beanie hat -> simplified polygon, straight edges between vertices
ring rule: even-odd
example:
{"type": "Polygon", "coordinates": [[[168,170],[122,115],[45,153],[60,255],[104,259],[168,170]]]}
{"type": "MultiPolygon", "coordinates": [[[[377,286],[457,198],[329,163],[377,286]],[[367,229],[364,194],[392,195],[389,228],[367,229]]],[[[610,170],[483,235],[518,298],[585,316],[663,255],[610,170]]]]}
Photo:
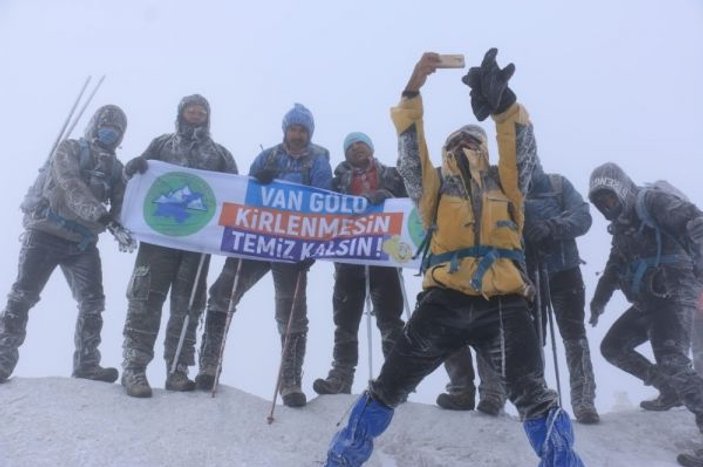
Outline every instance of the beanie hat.
{"type": "Polygon", "coordinates": [[[363,132],[353,132],[348,134],[344,140],[343,145],[345,155],[351,145],[358,142],[362,142],[366,144],[373,152],[374,148],[371,138],[363,132]]]}
{"type": "Polygon", "coordinates": [[[314,130],[314,120],[311,112],[306,107],[299,103],[295,103],[293,108],[284,115],[282,123],[282,127],[284,134],[291,125],[302,125],[308,132],[309,137],[312,138],[314,130]]]}

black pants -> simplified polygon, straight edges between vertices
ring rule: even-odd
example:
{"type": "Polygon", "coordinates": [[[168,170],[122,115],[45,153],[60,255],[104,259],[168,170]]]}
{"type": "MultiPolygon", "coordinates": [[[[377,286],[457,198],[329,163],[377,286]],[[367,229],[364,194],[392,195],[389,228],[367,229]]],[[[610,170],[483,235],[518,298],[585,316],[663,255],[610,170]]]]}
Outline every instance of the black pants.
{"type": "Polygon", "coordinates": [[[703,432],[703,379],[693,370],[688,354],[690,339],[691,319],[696,307],[688,303],[682,303],[666,298],[652,296],[642,303],[631,307],[616,320],[601,343],[601,353],[610,363],[660,390],[674,390],[689,410],[695,414],[699,429],[703,432]],[[649,340],[651,344],[655,361],[655,365],[634,349],[649,340]]]}
{"type": "Polygon", "coordinates": [[[80,368],[87,368],[99,364],[100,358],[98,347],[101,341],[102,318],[101,314],[104,309],[105,299],[103,291],[101,262],[98,249],[95,244],[90,244],[84,249],[79,248],[78,244],[44,232],[30,229],[24,233],[22,245],[19,256],[17,279],[12,286],[5,309],[0,316],[0,379],[8,377],[14,369],[18,361],[19,355],[18,349],[25,340],[28,312],[39,300],[42,291],[56,267],[60,267],[68,283],[79,310],[74,339],[76,348],[73,359],[74,371],[80,368]]]}
{"type": "Polygon", "coordinates": [[[524,299],[516,295],[497,297],[487,300],[481,297],[468,296],[454,290],[434,288],[420,294],[416,310],[407,324],[403,334],[384,363],[378,378],[371,383],[371,391],[378,400],[392,407],[397,406],[419,383],[424,377],[433,371],[450,355],[470,345],[479,350],[494,370],[504,375],[509,397],[524,420],[545,416],[549,409],[557,404],[556,394],[547,388],[544,380],[538,340],[524,299]]]}
{"type": "Polygon", "coordinates": [[[197,283],[196,278],[202,254],[184,251],[141,242],[127,292],[128,304],[127,316],[123,332],[124,338],[123,348],[124,368],[144,369],[154,357],[154,346],[160,327],[163,305],[170,291],[170,312],[164,342],[164,358],[170,366],[174,357],[186,315],[191,314],[178,364],[189,366],[195,363],[195,348],[197,323],[205,305],[206,281],[209,263],[209,255],[205,257],[197,283]],[[196,287],[193,307],[189,310],[190,297],[196,287]]]}
{"type": "MultiPolygon", "coordinates": [[[[580,268],[575,268],[558,272],[550,276],[549,287],[543,287],[543,295],[548,289],[556,322],[564,344],[569,369],[572,407],[577,410],[586,406],[592,406],[595,398],[595,381],[584,323],[585,313],[585,305],[584,286],[580,268]]],[[[451,380],[446,388],[451,392],[474,391],[474,373],[470,353],[467,349],[449,357],[444,364],[451,380]]],[[[505,395],[499,375],[491,374],[491,369],[478,360],[478,372],[481,382],[479,389],[482,398],[491,397],[504,401],[505,395]]],[[[547,327],[546,302],[542,312],[542,328],[538,326],[535,318],[535,328],[545,336],[547,327]]]]}
{"type": "MultiPolygon", "coordinates": [[[[358,362],[358,332],[364,309],[366,293],[366,270],[364,266],[335,263],[335,279],[333,297],[333,318],[335,326],[335,334],[333,356],[333,366],[353,370],[358,362]]],[[[401,332],[404,325],[402,318],[403,302],[399,273],[396,268],[372,266],[368,267],[369,275],[370,295],[377,326],[382,336],[382,349],[384,356],[387,356],[401,332]]]]}

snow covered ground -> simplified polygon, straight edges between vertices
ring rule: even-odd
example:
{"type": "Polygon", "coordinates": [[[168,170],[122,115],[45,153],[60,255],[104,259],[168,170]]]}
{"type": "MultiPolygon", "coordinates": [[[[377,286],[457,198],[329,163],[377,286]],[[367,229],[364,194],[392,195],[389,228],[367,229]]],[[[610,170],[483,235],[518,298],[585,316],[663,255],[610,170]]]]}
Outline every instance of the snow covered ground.
{"type": "MultiPolygon", "coordinates": [[[[66,378],[16,378],[0,386],[0,467],[47,466],[287,466],[314,466],[323,464],[326,449],[339,421],[356,397],[346,395],[316,397],[303,410],[276,406],[273,424],[266,423],[272,402],[224,385],[213,400],[208,392],[174,393],[155,388],[153,399],[140,400],[127,397],[120,386],[66,378]]],[[[378,439],[369,466],[529,466],[537,463],[519,422],[509,414],[494,418],[474,412],[463,413],[447,412],[430,405],[409,402],[399,407],[389,430],[378,439]]],[[[651,413],[633,409],[602,414],[602,424],[594,426],[575,426],[578,450],[587,466],[599,467],[642,466],[662,467],[676,465],[676,453],[700,444],[691,413],[680,407],[665,413],[651,413]]]]}

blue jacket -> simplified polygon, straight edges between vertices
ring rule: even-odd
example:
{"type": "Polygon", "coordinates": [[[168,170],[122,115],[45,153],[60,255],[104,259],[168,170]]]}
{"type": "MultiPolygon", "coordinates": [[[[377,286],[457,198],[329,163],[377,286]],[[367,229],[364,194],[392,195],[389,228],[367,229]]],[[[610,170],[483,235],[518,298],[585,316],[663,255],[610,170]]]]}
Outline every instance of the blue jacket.
{"type": "Polygon", "coordinates": [[[530,274],[535,266],[532,262],[537,256],[545,261],[550,276],[555,273],[579,266],[581,262],[575,238],[585,234],[590,228],[592,220],[589,210],[589,205],[575,189],[568,179],[558,174],[546,174],[538,167],[533,173],[531,184],[525,203],[525,218],[526,230],[530,223],[545,221],[549,223],[552,234],[550,239],[538,246],[527,243],[526,249],[530,274]]]}
{"type": "Polygon", "coordinates": [[[304,154],[295,158],[288,154],[285,145],[282,143],[265,150],[256,157],[250,168],[249,175],[255,176],[265,170],[274,170],[276,174],[275,178],[277,179],[328,190],[332,189],[332,171],[330,163],[329,150],[311,143],[304,154]]]}

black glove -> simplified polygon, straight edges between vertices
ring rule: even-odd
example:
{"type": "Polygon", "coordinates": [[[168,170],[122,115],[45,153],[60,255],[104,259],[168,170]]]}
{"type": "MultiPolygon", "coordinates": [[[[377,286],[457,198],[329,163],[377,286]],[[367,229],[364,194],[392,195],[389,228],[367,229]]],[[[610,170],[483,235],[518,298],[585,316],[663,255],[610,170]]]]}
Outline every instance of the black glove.
{"type": "Polygon", "coordinates": [[[251,175],[256,179],[259,184],[266,185],[270,184],[276,177],[277,173],[274,169],[268,168],[264,168],[257,173],[251,175]]]}
{"type": "Polygon", "coordinates": [[[496,56],[499,51],[495,48],[491,48],[486,53],[480,67],[472,67],[462,79],[462,82],[471,88],[471,103],[474,114],[479,121],[485,120],[489,115],[501,113],[508,109],[516,100],[515,94],[508,86],[508,82],[514,73],[516,67],[511,63],[502,69],[497,65],[496,56]]]}
{"type": "Polygon", "coordinates": [[[142,157],[136,157],[131,160],[126,164],[124,169],[124,173],[127,178],[131,178],[135,173],[143,174],[148,168],[148,163],[146,159],[142,157]]]}
{"type": "Polygon", "coordinates": [[[604,313],[605,309],[605,305],[598,304],[592,301],[590,304],[590,315],[589,324],[594,327],[596,326],[600,315],[604,313]]]}
{"type": "Polygon", "coordinates": [[[368,192],[363,195],[368,201],[371,205],[378,205],[384,202],[384,200],[390,197],[390,193],[386,190],[376,190],[374,191],[368,192]]]}
{"type": "Polygon", "coordinates": [[[295,262],[296,268],[297,270],[302,272],[303,271],[307,272],[312,266],[315,262],[315,259],[308,257],[303,260],[296,263],[295,262]]]}
{"type": "Polygon", "coordinates": [[[541,220],[527,224],[525,225],[524,236],[527,242],[533,245],[537,245],[549,239],[553,235],[552,224],[547,220],[541,220]]]}
{"type": "Polygon", "coordinates": [[[137,245],[130,231],[120,224],[119,222],[112,220],[107,225],[107,229],[114,237],[118,244],[119,251],[123,252],[132,253],[136,249],[137,245]]]}

